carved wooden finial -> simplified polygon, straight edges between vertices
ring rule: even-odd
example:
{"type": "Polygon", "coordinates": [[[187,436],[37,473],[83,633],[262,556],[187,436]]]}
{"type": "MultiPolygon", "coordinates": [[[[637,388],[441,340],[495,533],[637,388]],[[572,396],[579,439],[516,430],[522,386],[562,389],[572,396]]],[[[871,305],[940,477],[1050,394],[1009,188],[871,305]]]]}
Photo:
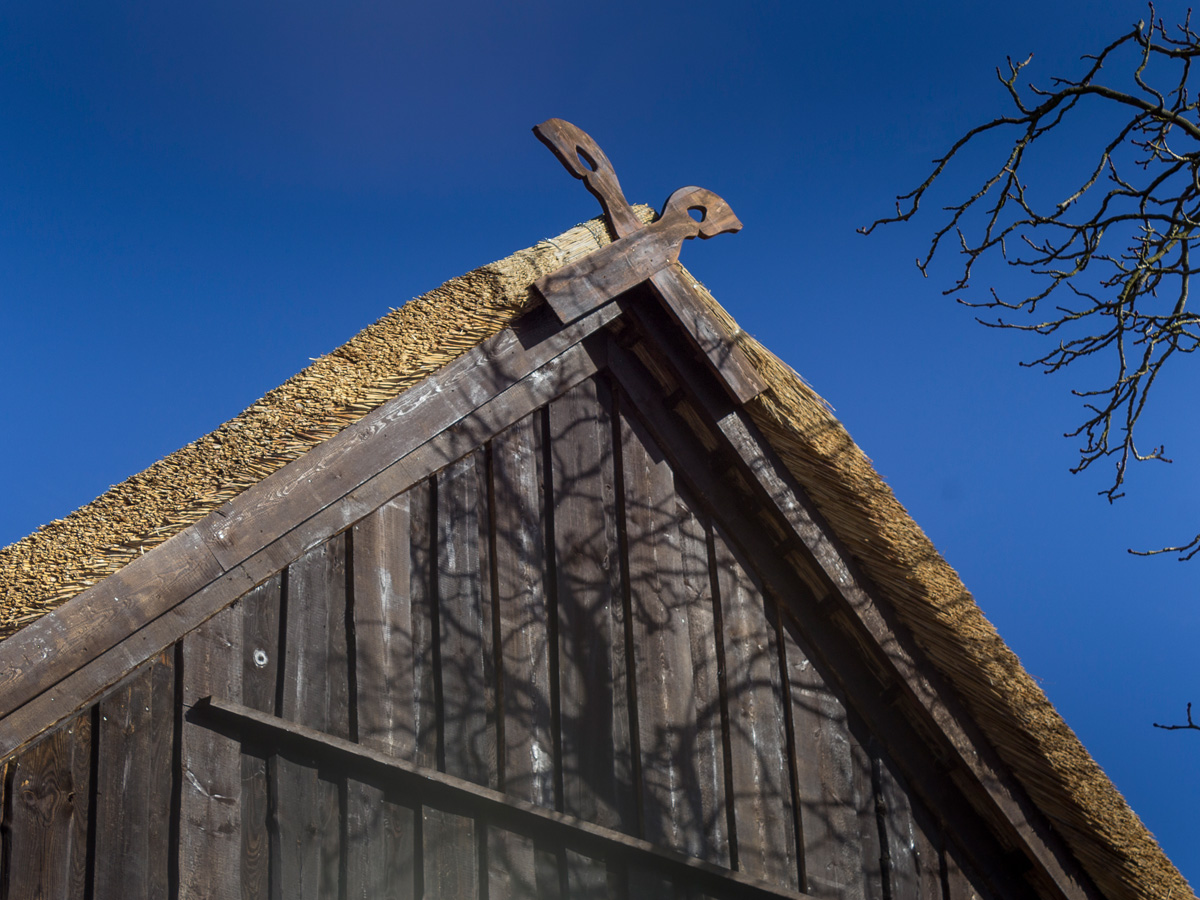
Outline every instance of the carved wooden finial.
{"type": "Polygon", "coordinates": [[[724,200],[708,190],[694,186],[678,189],[668,198],[658,219],[649,225],[643,225],[632,210],[621,189],[611,162],[592,138],[576,126],[561,119],[551,119],[533,128],[535,135],[550,148],[571,174],[583,180],[588,190],[599,200],[618,240],[584,258],[536,281],[535,286],[563,322],[569,322],[655,275],[677,260],[682,240],[697,237],[706,239],[721,233],[740,231],[742,224],[724,200]]]}

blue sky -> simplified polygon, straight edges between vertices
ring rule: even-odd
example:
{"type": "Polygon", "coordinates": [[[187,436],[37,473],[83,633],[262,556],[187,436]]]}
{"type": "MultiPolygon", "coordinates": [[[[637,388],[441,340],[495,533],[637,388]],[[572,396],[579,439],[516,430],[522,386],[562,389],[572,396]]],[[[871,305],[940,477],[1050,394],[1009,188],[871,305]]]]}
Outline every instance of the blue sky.
{"type": "MultiPolygon", "coordinates": [[[[695,183],[722,194],[746,225],[742,233],[684,247],[683,259],[742,323],[805,376],[825,397],[1186,876],[1199,883],[1197,736],[1152,730],[1151,721],[1177,721],[1200,690],[1191,650],[1200,625],[1196,586],[1200,564],[1129,557],[1126,547],[1159,546],[1195,535],[1200,468],[1194,361],[1166,382],[1145,423],[1177,462],[1134,471],[1128,497],[1112,506],[1098,496],[1108,470],[1070,477],[1074,445],[1061,437],[1079,415],[1074,376],[1047,377],[1017,366],[1039,346],[1025,337],[985,331],[940,291],[956,273],[945,263],[924,280],[913,264],[938,220],[933,215],[862,238],[854,229],[883,214],[962,130],[1004,109],[993,67],[1034,51],[1033,81],[1078,71],[1078,55],[1102,46],[1147,13],[1139,3],[859,3],[846,13],[813,3],[420,4],[346,3],[69,4],[17,2],[0,9],[0,377],[7,389],[0,455],[0,545],[18,539],[232,417],[263,393],[411,296],[597,214],[597,204],[528,131],[533,124],[558,115],[590,131],[613,161],[629,199],[659,205],[674,188],[695,183]]],[[[1176,2],[1157,8],[1170,22],[1184,11],[1176,2]]]]}

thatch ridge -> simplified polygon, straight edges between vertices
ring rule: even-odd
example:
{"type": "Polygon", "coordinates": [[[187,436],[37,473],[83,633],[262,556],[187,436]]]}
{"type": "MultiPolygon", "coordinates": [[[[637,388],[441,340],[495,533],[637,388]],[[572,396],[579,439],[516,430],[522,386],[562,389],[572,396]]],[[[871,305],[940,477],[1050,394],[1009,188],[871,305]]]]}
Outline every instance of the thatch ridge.
{"type": "MultiPolygon", "coordinates": [[[[944,561],[820,397],[789,367],[742,331],[705,291],[713,313],[722,319],[770,387],[746,409],[867,575],[963,699],[983,731],[1106,895],[1123,900],[1195,897],[1190,887],[983,615],[952,568],[944,561]]],[[[190,525],[244,490],[514,321],[531,303],[530,285],[537,278],[609,242],[604,226],[595,221],[453,280],[395,310],[258,401],[234,419],[113,488],[88,505],[0,551],[0,635],[10,634],[190,525]]]]}

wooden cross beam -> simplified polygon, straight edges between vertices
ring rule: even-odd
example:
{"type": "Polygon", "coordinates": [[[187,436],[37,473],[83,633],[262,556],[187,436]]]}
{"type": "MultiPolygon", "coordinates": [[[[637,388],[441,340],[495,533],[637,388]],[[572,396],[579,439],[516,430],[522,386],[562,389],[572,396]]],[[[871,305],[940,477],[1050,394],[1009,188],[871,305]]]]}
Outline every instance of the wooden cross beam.
{"type": "Polygon", "coordinates": [[[641,283],[649,281],[674,318],[685,328],[697,348],[737,402],[743,403],[765,390],[765,383],[723,327],[707,310],[704,302],[675,265],[683,241],[695,237],[706,239],[722,233],[739,231],[743,225],[723,199],[708,190],[693,186],[681,188],[669,196],[658,219],[644,226],[624,196],[613,167],[605,153],[586,132],[557,117],[534,127],[534,134],[547,145],[573,176],[582,180],[589,191],[597,197],[618,240],[538,280],[533,284],[563,323],[570,323],[641,283]]]}

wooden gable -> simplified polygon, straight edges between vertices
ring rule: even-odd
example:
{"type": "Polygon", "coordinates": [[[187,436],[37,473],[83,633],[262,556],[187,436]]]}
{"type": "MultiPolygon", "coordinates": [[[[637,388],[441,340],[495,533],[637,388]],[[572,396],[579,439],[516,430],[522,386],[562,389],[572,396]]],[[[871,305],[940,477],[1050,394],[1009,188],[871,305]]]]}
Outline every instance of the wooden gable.
{"type": "Polygon", "coordinates": [[[5,764],[0,897],[797,897],[935,900],[1096,897],[1100,894],[869,584],[706,358],[643,286],[564,327],[542,307],[144,557],[0,645],[0,748],[5,764]]]}

